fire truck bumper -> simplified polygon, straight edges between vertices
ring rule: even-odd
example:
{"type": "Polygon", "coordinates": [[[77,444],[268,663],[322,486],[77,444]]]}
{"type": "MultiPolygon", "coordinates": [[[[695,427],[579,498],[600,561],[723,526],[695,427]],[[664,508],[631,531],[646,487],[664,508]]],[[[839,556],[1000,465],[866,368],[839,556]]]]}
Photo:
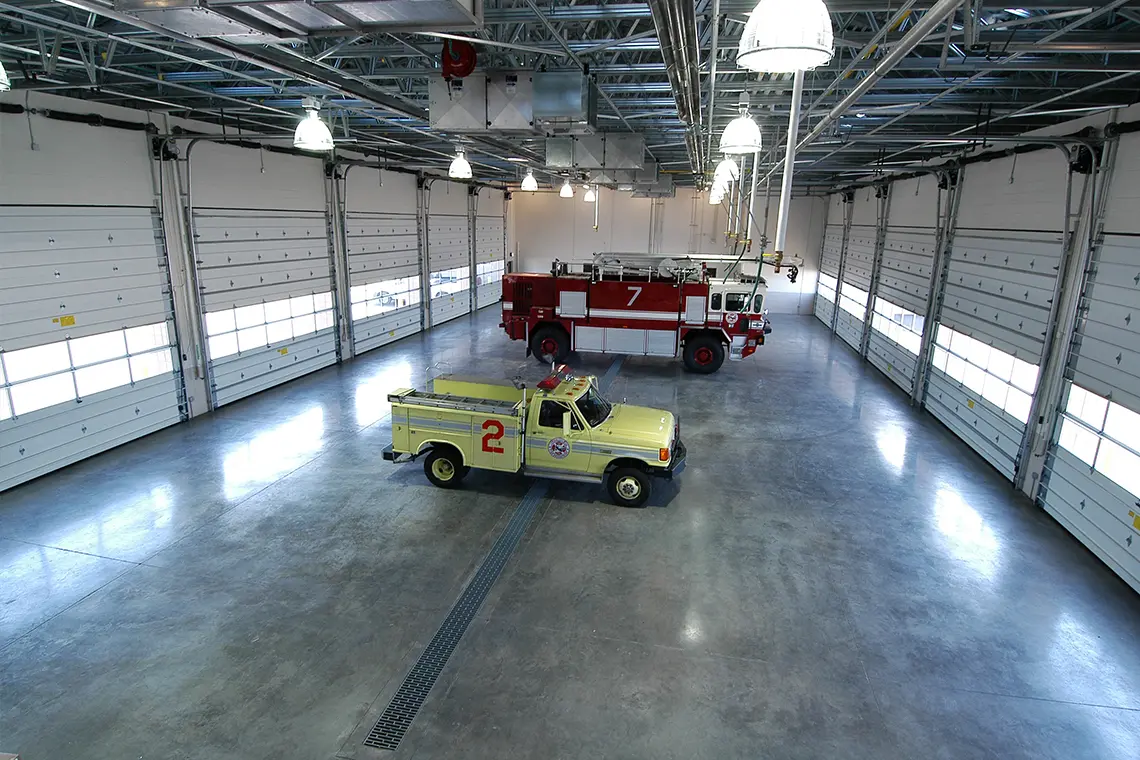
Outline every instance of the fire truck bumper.
{"type": "Polygon", "coordinates": [[[671,456],[669,465],[665,468],[657,471],[660,476],[670,480],[683,472],[686,466],[687,449],[678,438],[674,443],[673,451],[671,456]]]}

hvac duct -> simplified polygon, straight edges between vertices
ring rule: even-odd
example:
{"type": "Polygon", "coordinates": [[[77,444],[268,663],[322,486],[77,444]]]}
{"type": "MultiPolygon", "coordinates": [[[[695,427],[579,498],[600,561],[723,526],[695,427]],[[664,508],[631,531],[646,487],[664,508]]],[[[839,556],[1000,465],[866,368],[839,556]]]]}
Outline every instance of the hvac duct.
{"type": "Polygon", "coordinates": [[[691,168],[694,174],[700,174],[702,170],[701,146],[699,136],[701,111],[699,89],[699,53],[697,37],[694,0],[648,0],[660,43],[661,53],[677,107],[679,119],[686,127],[685,140],[691,168]]]}

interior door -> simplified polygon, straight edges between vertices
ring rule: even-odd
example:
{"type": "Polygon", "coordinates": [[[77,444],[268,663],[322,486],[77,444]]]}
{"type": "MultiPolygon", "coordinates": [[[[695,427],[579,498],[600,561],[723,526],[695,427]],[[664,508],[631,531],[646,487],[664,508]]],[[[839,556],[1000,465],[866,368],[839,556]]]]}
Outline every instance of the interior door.
{"type": "Polygon", "coordinates": [[[537,415],[532,418],[528,426],[527,455],[527,465],[534,468],[560,470],[585,473],[589,471],[591,452],[591,432],[570,404],[561,401],[545,400],[540,405],[537,415]],[[572,416],[570,429],[567,433],[563,427],[563,416],[568,412],[572,416]]]}

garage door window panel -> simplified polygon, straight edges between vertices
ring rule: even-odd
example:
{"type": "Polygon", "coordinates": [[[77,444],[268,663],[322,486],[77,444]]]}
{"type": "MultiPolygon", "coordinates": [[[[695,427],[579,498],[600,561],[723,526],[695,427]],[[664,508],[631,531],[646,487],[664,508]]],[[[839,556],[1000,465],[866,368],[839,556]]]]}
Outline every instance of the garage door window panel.
{"type": "Polygon", "coordinates": [[[936,345],[932,358],[933,367],[1022,423],[1028,422],[1039,371],[1038,367],[939,323],[936,333],[936,345]]]}
{"type": "Polygon", "coordinates": [[[205,319],[211,360],[216,360],[235,354],[263,349],[275,344],[285,343],[330,327],[334,324],[331,292],[285,298],[265,303],[227,309],[207,313],[205,319]]]}
{"type": "Polygon", "coordinates": [[[1070,384],[1068,397],[1062,416],[1058,445],[1104,476],[1136,497],[1140,498],[1140,413],[1111,401],[1074,384],[1070,384]]]}
{"type": "Polygon", "coordinates": [[[20,350],[0,353],[0,390],[2,419],[29,413],[89,396],[173,371],[169,342],[154,347],[155,336],[169,336],[168,325],[162,323],[64,340],[20,350]],[[145,349],[136,354],[131,345],[145,349]],[[133,372],[136,361],[139,371],[133,372]],[[141,334],[146,340],[137,339],[141,334]]]}

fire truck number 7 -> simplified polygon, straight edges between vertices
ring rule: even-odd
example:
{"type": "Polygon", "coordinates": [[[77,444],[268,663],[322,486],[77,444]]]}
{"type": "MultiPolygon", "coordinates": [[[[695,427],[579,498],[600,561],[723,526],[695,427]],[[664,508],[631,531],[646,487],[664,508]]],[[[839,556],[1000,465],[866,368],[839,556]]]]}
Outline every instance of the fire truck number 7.
{"type": "Polygon", "coordinates": [[[627,305],[628,306],[632,306],[642,292],[643,288],[638,286],[629,286],[629,291],[631,291],[632,295],[627,305]]]}

